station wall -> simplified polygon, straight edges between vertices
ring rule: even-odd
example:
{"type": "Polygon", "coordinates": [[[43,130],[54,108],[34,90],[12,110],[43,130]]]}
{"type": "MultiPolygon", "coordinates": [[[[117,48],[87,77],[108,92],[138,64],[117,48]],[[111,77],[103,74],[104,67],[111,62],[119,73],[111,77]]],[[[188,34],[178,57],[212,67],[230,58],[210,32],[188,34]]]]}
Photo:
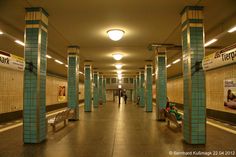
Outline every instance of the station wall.
{"type": "MultiPolygon", "coordinates": [[[[24,73],[23,72],[5,68],[1,67],[0,68],[0,114],[10,112],[18,111],[23,109],[23,77],[24,73]]],[[[49,105],[53,105],[67,102],[67,79],[62,77],[52,76],[48,75],[46,81],[46,104],[49,105]],[[59,101],[58,98],[59,90],[60,86],[65,86],[65,100],[63,101],[59,101]]],[[[80,92],[79,99],[82,100],[84,99],[84,84],[80,82],[79,89],[80,92]]]]}

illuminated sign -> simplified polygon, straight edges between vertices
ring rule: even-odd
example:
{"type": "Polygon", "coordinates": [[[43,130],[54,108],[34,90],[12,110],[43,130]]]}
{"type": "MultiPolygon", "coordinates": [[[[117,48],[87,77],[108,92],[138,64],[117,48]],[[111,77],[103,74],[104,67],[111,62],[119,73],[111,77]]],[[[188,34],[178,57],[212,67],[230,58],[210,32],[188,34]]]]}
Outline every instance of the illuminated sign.
{"type": "Polygon", "coordinates": [[[24,71],[24,59],[22,58],[8,53],[0,50],[0,66],[13,69],[17,70],[24,71]]]}

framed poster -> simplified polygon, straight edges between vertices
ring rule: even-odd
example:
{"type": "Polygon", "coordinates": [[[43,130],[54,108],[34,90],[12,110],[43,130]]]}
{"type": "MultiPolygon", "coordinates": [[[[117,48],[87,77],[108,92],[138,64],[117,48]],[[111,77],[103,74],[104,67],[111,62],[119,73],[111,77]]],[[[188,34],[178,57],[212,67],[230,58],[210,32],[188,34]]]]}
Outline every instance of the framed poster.
{"type": "Polygon", "coordinates": [[[236,109],[236,78],[230,78],[232,79],[228,79],[224,80],[224,106],[234,109],[236,109]]]}
{"type": "Polygon", "coordinates": [[[65,91],[65,89],[66,91],[65,86],[59,86],[58,91],[58,101],[61,102],[66,101],[66,95],[65,91]]]}

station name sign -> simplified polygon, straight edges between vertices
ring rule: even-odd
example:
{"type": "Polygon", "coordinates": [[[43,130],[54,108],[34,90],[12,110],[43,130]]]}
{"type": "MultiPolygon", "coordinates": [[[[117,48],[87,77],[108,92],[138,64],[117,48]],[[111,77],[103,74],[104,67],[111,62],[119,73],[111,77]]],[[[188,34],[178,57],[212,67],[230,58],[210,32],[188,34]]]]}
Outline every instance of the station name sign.
{"type": "Polygon", "coordinates": [[[205,57],[204,58],[202,64],[204,70],[208,70],[212,69],[226,65],[236,63],[236,44],[234,44],[221,50],[217,51],[216,52],[205,57]]]}
{"type": "Polygon", "coordinates": [[[4,51],[1,51],[0,49],[0,66],[3,67],[9,68],[17,70],[24,71],[24,65],[25,67],[24,59],[20,57],[13,55],[4,51]]]}

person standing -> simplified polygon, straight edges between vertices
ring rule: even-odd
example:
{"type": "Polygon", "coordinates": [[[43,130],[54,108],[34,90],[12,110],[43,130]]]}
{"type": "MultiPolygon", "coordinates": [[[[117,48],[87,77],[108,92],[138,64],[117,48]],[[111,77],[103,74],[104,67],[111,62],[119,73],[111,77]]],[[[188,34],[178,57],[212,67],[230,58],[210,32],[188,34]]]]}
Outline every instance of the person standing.
{"type": "Polygon", "coordinates": [[[128,95],[124,94],[124,99],[126,105],[127,100],[127,96],[128,95]]]}

